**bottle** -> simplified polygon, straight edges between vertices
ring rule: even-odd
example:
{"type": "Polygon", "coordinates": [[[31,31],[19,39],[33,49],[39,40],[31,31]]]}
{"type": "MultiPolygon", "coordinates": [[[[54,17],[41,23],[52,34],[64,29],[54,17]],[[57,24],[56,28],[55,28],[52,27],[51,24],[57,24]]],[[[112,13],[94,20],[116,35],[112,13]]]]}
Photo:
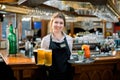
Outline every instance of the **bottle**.
{"type": "Polygon", "coordinates": [[[32,57],[33,53],[33,44],[29,41],[28,40],[25,44],[25,56],[30,57],[32,57]]]}
{"type": "Polygon", "coordinates": [[[34,44],[30,43],[29,48],[29,57],[32,57],[33,53],[33,45],[34,44]]]}
{"type": "Polygon", "coordinates": [[[13,31],[13,27],[12,24],[10,24],[9,29],[8,40],[9,44],[8,51],[9,55],[15,55],[17,52],[17,44],[16,35],[13,31]]]}
{"type": "Polygon", "coordinates": [[[27,40],[25,43],[25,56],[29,56],[29,46],[30,42],[27,40]]]}

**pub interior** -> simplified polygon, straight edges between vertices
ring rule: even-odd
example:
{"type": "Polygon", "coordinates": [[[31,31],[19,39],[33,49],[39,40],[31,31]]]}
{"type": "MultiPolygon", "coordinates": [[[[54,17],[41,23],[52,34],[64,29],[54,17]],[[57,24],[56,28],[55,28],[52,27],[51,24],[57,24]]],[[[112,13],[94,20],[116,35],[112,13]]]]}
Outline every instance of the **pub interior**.
{"type": "Polygon", "coordinates": [[[73,59],[68,61],[68,62],[72,64],[73,74],[73,80],[120,80],[120,0],[4,0],[0,1],[0,80],[46,80],[46,76],[44,74],[44,66],[37,64],[38,59],[37,54],[37,50],[41,48],[40,46],[42,38],[49,33],[49,27],[48,27],[50,19],[53,13],[57,12],[61,12],[65,14],[67,24],[66,25],[65,30],[66,34],[70,35],[73,39],[73,44],[72,55],[73,59]],[[12,24],[14,33],[16,37],[16,41],[17,49],[16,48],[17,53],[14,55],[9,56],[9,42],[8,44],[9,28],[10,24],[12,24]],[[78,54],[82,49],[82,45],[86,44],[90,46],[90,60],[81,62],[79,60],[79,54],[78,54]],[[4,72],[1,71],[4,70],[4,72]]]}

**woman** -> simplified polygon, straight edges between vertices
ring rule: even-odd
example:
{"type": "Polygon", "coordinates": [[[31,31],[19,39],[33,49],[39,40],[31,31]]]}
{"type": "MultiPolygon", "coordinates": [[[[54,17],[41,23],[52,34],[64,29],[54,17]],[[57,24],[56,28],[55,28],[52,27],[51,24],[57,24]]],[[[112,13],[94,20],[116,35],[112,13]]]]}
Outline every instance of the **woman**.
{"type": "Polygon", "coordinates": [[[65,16],[60,12],[56,13],[52,16],[50,23],[51,33],[47,35],[44,37],[43,38],[41,42],[41,48],[50,49],[52,49],[52,66],[49,67],[47,73],[48,71],[48,80],[72,80],[72,72],[73,74],[72,70],[71,65],[66,61],[70,59],[70,57],[72,49],[72,45],[73,41],[72,37],[71,37],[67,35],[63,32],[65,25],[66,27],[66,23],[65,16]]]}

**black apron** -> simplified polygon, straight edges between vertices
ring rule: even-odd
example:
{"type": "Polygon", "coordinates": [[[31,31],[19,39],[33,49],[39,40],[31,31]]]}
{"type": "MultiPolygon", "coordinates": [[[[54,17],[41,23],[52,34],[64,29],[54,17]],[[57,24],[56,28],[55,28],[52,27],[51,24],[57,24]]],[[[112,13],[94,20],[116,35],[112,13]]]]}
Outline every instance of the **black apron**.
{"type": "Polygon", "coordinates": [[[69,64],[68,62],[69,61],[66,61],[70,59],[70,55],[71,53],[67,42],[66,37],[65,37],[63,42],[59,43],[52,41],[52,37],[50,35],[50,42],[49,49],[52,49],[52,65],[53,66],[49,67],[48,72],[48,80],[72,80],[72,70],[70,62],[69,64]]]}

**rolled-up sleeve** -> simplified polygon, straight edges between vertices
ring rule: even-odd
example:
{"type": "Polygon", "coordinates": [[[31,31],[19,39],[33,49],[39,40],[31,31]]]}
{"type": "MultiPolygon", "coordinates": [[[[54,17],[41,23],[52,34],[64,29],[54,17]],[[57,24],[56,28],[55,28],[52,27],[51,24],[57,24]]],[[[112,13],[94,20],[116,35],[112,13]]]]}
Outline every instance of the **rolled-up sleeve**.
{"type": "Polygon", "coordinates": [[[73,42],[73,38],[69,36],[67,36],[67,40],[70,51],[72,54],[73,42]]]}
{"type": "Polygon", "coordinates": [[[48,49],[49,49],[50,40],[48,36],[47,36],[43,38],[42,39],[41,44],[41,48],[48,49]]]}

